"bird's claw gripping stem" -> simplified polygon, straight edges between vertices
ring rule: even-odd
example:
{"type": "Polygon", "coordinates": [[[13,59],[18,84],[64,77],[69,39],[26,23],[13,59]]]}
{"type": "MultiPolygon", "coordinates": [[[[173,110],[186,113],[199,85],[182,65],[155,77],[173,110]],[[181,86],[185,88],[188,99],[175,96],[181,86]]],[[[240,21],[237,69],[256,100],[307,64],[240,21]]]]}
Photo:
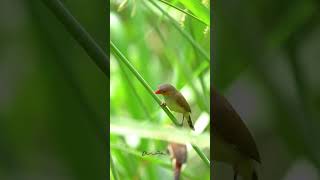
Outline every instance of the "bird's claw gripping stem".
{"type": "Polygon", "coordinates": [[[166,105],[166,103],[165,102],[161,102],[160,106],[163,107],[167,106],[166,105]]]}

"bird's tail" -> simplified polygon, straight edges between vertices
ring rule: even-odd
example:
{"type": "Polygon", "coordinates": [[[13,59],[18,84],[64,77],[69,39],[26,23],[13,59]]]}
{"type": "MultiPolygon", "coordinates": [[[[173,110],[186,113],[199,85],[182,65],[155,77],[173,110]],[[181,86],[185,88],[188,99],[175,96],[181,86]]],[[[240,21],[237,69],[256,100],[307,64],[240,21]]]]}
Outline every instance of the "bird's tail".
{"type": "Polygon", "coordinates": [[[188,124],[191,129],[194,130],[195,130],[191,119],[191,118],[190,114],[187,119],[188,124]]]}
{"type": "Polygon", "coordinates": [[[176,161],[176,163],[174,173],[174,180],[179,180],[180,179],[180,175],[182,164],[176,161]]]}
{"type": "Polygon", "coordinates": [[[258,176],[256,170],[254,168],[252,175],[252,180],[258,180],[258,176]]]}

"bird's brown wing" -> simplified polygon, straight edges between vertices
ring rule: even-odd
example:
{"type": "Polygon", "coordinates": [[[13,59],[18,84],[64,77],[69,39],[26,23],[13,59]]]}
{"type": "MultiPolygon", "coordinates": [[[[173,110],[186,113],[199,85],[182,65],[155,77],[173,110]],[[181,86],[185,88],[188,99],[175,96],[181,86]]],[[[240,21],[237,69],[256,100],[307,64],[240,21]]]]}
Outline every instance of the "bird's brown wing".
{"type": "Polygon", "coordinates": [[[254,140],[248,129],[240,117],[235,111],[229,102],[222,96],[213,91],[213,99],[214,97],[213,104],[213,129],[214,133],[228,143],[235,146],[241,153],[261,163],[261,159],[256,145],[254,140]]]}
{"type": "Polygon", "coordinates": [[[191,109],[188,103],[184,97],[180,92],[177,92],[176,96],[174,97],[176,97],[176,101],[179,106],[180,106],[188,112],[191,112],[191,109]]]}

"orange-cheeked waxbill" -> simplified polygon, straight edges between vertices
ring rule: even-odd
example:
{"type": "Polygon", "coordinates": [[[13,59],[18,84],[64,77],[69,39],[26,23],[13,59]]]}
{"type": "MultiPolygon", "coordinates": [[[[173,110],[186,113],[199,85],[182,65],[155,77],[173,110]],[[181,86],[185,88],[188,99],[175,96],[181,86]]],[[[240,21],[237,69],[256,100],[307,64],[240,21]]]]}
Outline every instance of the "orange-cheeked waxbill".
{"type": "Polygon", "coordinates": [[[185,98],[184,97],[175,87],[170,84],[161,84],[155,92],[155,94],[160,94],[163,96],[165,101],[165,102],[161,104],[169,107],[169,109],[175,112],[182,113],[183,115],[183,119],[181,124],[183,125],[185,116],[187,119],[188,124],[191,129],[194,130],[194,127],[191,118],[190,113],[191,115],[191,110],[189,105],[185,98]]]}

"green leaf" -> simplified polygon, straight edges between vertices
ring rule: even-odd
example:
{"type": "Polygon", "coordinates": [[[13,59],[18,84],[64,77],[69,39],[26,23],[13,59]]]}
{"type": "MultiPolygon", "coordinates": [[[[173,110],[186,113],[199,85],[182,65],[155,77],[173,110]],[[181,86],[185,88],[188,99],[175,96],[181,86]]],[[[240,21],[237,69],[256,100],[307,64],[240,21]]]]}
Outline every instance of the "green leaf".
{"type": "Polygon", "coordinates": [[[208,25],[210,25],[210,10],[204,6],[201,2],[202,1],[194,0],[180,0],[178,1],[182,4],[196,16],[208,25]]]}
{"type": "Polygon", "coordinates": [[[149,2],[163,13],[169,20],[169,21],[181,34],[183,36],[194,46],[205,59],[209,62],[210,62],[210,57],[208,53],[193,39],[191,35],[182,29],[178,24],[174,18],[173,18],[163,9],[156,3],[152,0],[149,1],[149,2]]]}
{"type": "MultiPolygon", "coordinates": [[[[179,11],[197,20],[198,20],[198,22],[204,23],[204,24],[209,26],[210,24],[209,24],[202,19],[184,10],[173,4],[168,2],[169,1],[162,0],[158,0],[161,2],[169,6],[174,8],[179,11]]],[[[208,22],[210,23],[210,21],[208,22]]]]}

